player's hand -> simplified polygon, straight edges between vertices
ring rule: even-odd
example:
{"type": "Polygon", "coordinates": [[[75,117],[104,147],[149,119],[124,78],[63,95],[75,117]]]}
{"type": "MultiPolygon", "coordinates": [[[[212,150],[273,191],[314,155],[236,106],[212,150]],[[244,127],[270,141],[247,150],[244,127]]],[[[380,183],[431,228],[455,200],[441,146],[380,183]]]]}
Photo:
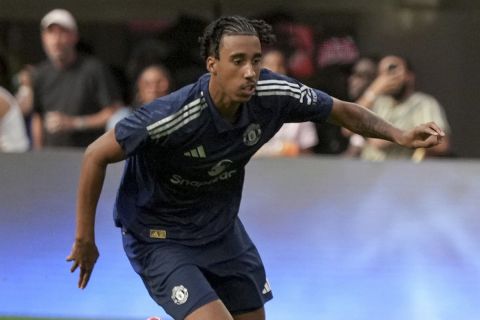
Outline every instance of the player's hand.
{"type": "Polygon", "coordinates": [[[430,122],[417,126],[411,130],[404,132],[399,144],[409,148],[427,148],[435,146],[441,143],[443,138],[445,135],[444,131],[433,122],[430,122]]]}
{"type": "Polygon", "coordinates": [[[84,242],[78,240],[74,242],[71,253],[67,258],[67,262],[73,262],[70,271],[73,273],[80,266],[80,272],[78,284],[79,288],[83,289],[86,287],[92,273],[95,264],[99,256],[98,250],[94,242],[84,242]]]}

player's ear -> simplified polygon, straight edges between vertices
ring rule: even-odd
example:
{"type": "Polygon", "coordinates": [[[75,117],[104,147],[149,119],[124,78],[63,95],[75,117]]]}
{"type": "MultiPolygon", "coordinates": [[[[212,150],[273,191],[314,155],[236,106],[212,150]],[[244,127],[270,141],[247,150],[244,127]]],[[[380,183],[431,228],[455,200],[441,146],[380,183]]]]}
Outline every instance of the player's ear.
{"type": "Polygon", "coordinates": [[[217,60],[212,56],[209,56],[206,61],[206,65],[208,72],[214,75],[216,75],[216,64],[217,60]]]}

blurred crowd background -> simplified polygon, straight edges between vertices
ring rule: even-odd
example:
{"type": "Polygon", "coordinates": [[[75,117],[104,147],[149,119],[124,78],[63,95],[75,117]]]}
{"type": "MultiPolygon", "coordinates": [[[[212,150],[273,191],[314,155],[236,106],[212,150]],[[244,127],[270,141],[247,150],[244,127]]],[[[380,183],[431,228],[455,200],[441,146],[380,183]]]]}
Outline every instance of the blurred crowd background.
{"type": "MultiPolygon", "coordinates": [[[[154,64],[162,65],[169,71],[170,91],[192,82],[205,72],[204,62],[200,59],[198,39],[207,23],[221,15],[239,14],[263,19],[272,24],[277,35],[277,47],[285,56],[286,72],[308,85],[322,90],[341,99],[350,100],[347,86],[355,64],[361,57],[372,56],[380,58],[392,54],[404,57],[415,66],[415,88],[436,98],[443,108],[451,130],[451,148],[447,155],[451,157],[474,158],[480,156],[480,136],[477,130],[480,119],[477,105],[480,100],[480,65],[478,61],[480,50],[480,2],[464,0],[362,0],[352,1],[342,0],[254,1],[250,0],[238,1],[216,0],[171,2],[147,0],[60,0],[0,0],[0,55],[5,62],[0,75],[1,86],[21,98],[22,75],[30,70],[33,75],[37,65],[46,58],[42,44],[40,22],[46,13],[55,8],[65,8],[73,14],[78,25],[79,39],[77,49],[80,53],[94,56],[107,66],[119,88],[123,106],[133,106],[138,95],[138,77],[145,67],[154,64]]],[[[317,144],[310,150],[317,154],[344,154],[349,146],[349,136],[341,133],[339,128],[323,125],[317,127],[317,144]]]]}

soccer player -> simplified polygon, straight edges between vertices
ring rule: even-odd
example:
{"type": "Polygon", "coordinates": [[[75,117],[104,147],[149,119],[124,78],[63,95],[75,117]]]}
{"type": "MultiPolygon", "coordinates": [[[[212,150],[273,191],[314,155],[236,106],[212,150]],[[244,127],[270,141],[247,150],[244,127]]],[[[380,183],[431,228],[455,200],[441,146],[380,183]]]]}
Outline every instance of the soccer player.
{"type": "Polygon", "coordinates": [[[208,74],[201,76],[198,81],[142,107],[90,145],[85,152],[78,191],[76,237],[68,261],[72,261],[71,272],[80,267],[78,286],[85,289],[99,254],[95,244],[94,225],[96,208],[108,164],[126,159],[125,170],[119,189],[114,211],[116,225],[121,228],[125,251],[135,271],[139,274],[152,298],[176,319],[196,319],[223,320],[232,319],[255,320],[265,319],[264,303],[273,297],[261,259],[237,215],[241,199],[245,165],[256,151],[286,122],[317,121],[331,121],[363,135],[389,140],[408,147],[430,147],[440,143],[444,133],[435,123],[423,124],[410,131],[403,131],[394,127],[363,107],[333,98],[318,90],[310,88],[292,79],[261,68],[262,44],[273,40],[270,26],[263,21],[232,16],[219,18],[208,26],[200,40],[208,74]]]}

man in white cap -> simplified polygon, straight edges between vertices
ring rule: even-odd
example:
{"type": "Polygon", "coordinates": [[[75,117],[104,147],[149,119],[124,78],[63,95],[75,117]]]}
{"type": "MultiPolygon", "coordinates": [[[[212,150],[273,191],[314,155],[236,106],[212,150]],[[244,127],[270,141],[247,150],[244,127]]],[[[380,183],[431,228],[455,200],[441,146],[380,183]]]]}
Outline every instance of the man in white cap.
{"type": "Polygon", "coordinates": [[[76,46],[79,39],[77,24],[71,13],[63,9],[54,9],[45,15],[41,21],[41,36],[43,47],[48,59],[38,66],[38,71],[34,84],[34,114],[32,120],[32,137],[34,149],[40,149],[45,146],[50,147],[85,147],[104,132],[105,124],[121,102],[119,91],[112,76],[103,64],[95,58],[80,55],[76,50],[76,46]]]}

